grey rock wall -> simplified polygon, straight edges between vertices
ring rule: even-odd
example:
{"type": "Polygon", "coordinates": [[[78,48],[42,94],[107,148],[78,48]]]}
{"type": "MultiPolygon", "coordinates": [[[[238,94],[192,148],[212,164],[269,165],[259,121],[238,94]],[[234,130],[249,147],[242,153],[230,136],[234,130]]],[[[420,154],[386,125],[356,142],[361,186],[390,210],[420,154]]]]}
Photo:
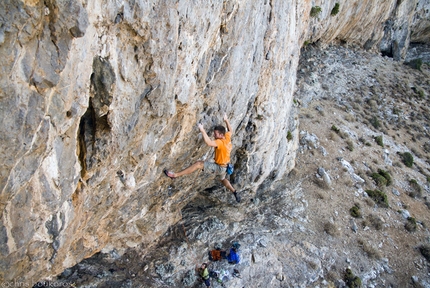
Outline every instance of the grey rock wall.
{"type": "MultiPolygon", "coordinates": [[[[280,178],[293,167],[298,140],[297,122],[292,99],[300,48],[305,41],[328,43],[336,39],[371,48],[376,48],[383,36],[383,24],[390,17],[405,17],[411,20],[415,10],[411,8],[396,16],[392,14],[399,5],[398,1],[350,1],[340,4],[340,12],[334,16],[329,14],[336,1],[317,1],[322,11],[318,17],[310,17],[311,3],[298,1],[138,1],[1,1],[0,6],[0,66],[2,70],[0,97],[1,136],[0,205],[1,210],[0,243],[0,280],[36,279],[56,274],[106,247],[126,248],[141,245],[146,249],[181,217],[180,210],[200,191],[216,183],[209,175],[198,173],[173,181],[163,176],[163,167],[178,171],[197,160],[212,158],[212,152],[205,145],[195,125],[201,121],[207,129],[221,121],[223,113],[227,113],[235,130],[233,158],[237,169],[231,180],[238,189],[253,193],[266,178],[280,178]],[[287,141],[287,131],[293,134],[293,141],[287,141]]],[[[402,41],[408,42],[409,34],[402,41]]]]}
{"type": "Polygon", "coordinates": [[[430,38],[430,31],[429,27],[430,23],[430,2],[426,0],[419,0],[416,5],[415,12],[413,18],[411,30],[411,42],[428,43],[430,38]]]}

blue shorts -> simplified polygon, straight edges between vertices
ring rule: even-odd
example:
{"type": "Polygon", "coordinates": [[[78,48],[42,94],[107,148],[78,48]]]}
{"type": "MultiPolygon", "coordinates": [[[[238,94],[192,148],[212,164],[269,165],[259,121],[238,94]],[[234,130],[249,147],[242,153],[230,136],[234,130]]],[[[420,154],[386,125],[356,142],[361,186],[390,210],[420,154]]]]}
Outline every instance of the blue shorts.
{"type": "Polygon", "coordinates": [[[225,179],[226,173],[226,167],[223,167],[213,162],[205,161],[204,164],[204,171],[209,173],[213,173],[217,175],[215,176],[221,181],[225,179]]]}
{"type": "Polygon", "coordinates": [[[206,279],[203,279],[204,282],[207,287],[210,287],[210,278],[206,279]]]}

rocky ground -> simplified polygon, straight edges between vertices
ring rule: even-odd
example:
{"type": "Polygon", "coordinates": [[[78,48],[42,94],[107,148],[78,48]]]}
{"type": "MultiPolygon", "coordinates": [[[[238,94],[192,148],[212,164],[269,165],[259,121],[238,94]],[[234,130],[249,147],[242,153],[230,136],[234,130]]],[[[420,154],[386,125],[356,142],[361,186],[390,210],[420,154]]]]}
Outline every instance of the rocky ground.
{"type": "Polygon", "coordinates": [[[419,70],[373,53],[340,46],[325,47],[304,47],[298,73],[297,90],[294,101],[300,124],[299,145],[295,169],[280,180],[267,179],[256,191],[250,191],[242,182],[242,203],[237,204],[232,196],[219,186],[209,187],[183,209],[181,221],[167,232],[149,255],[141,255],[139,250],[130,250],[121,255],[117,250],[105,251],[68,269],[50,282],[58,285],[78,287],[203,287],[193,268],[208,260],[208,251],[217,247],[228,249],[233,241],[241,243],[241,264],[231,265],[225,261],[209,263],[212,270],[227,270],[230,276],[223,284],[212,281],[212,287],[342,287],[346,286],[345,269],[350,268],[353,274],[359,277],[364,287],[430,287],[429,265],[419,248],[429,244],[430,205],[426,198],[430,190],[430,104],[430,68],[425,62],[419,70]],[[387,202],[376,202],[369,196],[376,191],[381,191],[387,202]],[[407,167],[403,157],[407,151],[413,156],[413,167],[407,167]],[[232,277],[233,269],[240,270],[241,277],[232,277]],[[391,179],[387,184],[372,173],[391,179]]]}

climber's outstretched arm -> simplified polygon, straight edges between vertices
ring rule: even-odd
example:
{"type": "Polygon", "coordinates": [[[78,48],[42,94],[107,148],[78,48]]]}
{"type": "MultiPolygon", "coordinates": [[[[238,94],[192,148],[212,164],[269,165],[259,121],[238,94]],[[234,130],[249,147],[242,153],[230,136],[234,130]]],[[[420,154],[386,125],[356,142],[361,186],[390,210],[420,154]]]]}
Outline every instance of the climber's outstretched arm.
{"type": "Polygon", "coordinates": [[[230,124],[226,114],[224,114],[224,122],[226,123],[227,129],[231,134],[233,134],[233,130],[230,124]]]}
{"type": "Polygon", "coordinates": [[[209,138],[209,137],[206,132],[201,123],[200,124],[199,122],[198,127],[203,136],[205,142],[208,146],[213,147],[217,147],[217,143],[209,138]]]}

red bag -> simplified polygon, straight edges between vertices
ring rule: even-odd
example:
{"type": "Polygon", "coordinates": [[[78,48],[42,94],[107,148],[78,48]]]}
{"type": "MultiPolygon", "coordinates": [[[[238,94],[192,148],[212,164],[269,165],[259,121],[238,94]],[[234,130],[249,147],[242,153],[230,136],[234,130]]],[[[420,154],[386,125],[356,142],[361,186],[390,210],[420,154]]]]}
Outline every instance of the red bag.
{"type": "Polygon", "coordinates": [[[221,250],[211,250],[209,253],[209,259],[212,261],[218,261],[222,259],[221,254],[221,250]]]}

